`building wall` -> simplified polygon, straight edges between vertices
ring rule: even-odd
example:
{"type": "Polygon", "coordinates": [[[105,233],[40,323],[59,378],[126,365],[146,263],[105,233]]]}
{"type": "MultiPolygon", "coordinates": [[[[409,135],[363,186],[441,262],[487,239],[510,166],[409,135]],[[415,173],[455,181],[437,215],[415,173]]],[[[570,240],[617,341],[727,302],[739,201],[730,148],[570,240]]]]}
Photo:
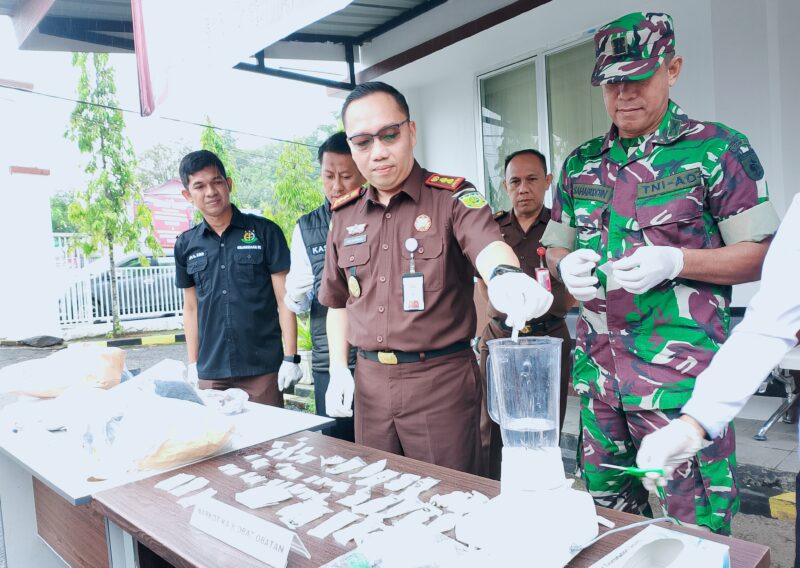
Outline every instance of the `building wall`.
{"type": "MultiPolygon", "coordinates": [[[[793,180],[800,179],[800,137],[800,111],[796,102],[800,84],[794,52],[796,22],[800,21],[800,4],[794,0],[687,0],[653,1],[617,0],[613,3],[590,0],[552,0],[551,2],[381,77],[407,94],[413,118],[418,121],[417,159],[427,168],[449,174],[465,176],[483,190],[480,163],[477,76],[500,68],[538,52],[592,37],[595,29],[613,18],[636,10],[667,11],[675,21],[677,51],[684,56],[683,72],[671,95],[691,117],[722,122],[747,134],[767,172],[771,196],[781,217],[798,189],[793,180]]],[[[757,288],[755,284],[735,287],[733,305],[744,305],[757,288]]],[[[378,39],[372,46],[376,54],[387,49],[378,39]]],[[[364,56],[369,61],[369,46],[364,47],[364,56]]],[[[402,38],[403,27],[393,32],[402,38]]]]}
{"type": "MultiPolygon", "coordinates": [[[[791,159],[800,143],[793,134],[800,126],[800,112],[794,104],[800,78],[792,68],[792,22],[800,21],[800,5],[792,0],[672,0],[668,2],[617,0],[613,3],[590,0],[556,0],[380,77],[407,94],[412,114],[418,122],[418,159],[428,168],[466,177],[482,187],[479,169],[477,76],[517,61],[536,52],[591,36],[596,28],[614,17],[636,10],[669,11],[675,22],[678,51],[685,59],[682,75],[671,96],[693,117],[725,122],[749,135],[765,167],[776,206],[782,215],[797,188],[788,180],[797,179],[797,160],[791,159]]],[[[370,49],[385,51],[381,38],[363,49],[368,60],[370,49]]],[[[403,26],[394,32],[402,34],[403,26]]]]}

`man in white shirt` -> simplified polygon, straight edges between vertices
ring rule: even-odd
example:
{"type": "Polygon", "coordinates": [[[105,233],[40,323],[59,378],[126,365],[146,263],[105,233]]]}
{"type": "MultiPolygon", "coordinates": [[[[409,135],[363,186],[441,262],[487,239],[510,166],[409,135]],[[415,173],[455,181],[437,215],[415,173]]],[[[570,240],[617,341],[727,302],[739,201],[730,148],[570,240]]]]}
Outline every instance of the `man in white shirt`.
{"type": "MultiPolygon", "coordinates": [[[[330,137],[319,147],[318,155],[326,201],[318,208],[300,218],[293,232],[291,248],[291,268],[286,280],[286,296],[284,300],[288,308],[297,314],[309,312],[313,348],[312,355],[312,371],[315,387],[316,414],[326,417],[325,395],[330,378],[326,329],[327,308],[321,305],[317,300],[325,258],[326,244],[331,218],[331,202],[359,188],[365,181],[355,164],[344,132],[338,132],[330,137]]],[[[332,436],[354,442],[353,418],[337,418],[336,425],[323,432],[332,436]]],[[[350,365],[352,370],[355,364],[355,353],[351,352],[350,365]]]]}
{"type": "Polygon", "coordinates": [[[719,434],[736,415],[770,372],[800,339],[800,232],[800,193],[796,195],[770,247],[763,265],[760,289],[750,301],[743,320],[716,354],[708,368],[699,375],[691,399],[682,407],[682,416],[663,428],[643,438],[637,457],[639,467],[665,470],[665,476],[645,480],[651,489],[655,484],[663,485],[675,470],[719,434]]]}

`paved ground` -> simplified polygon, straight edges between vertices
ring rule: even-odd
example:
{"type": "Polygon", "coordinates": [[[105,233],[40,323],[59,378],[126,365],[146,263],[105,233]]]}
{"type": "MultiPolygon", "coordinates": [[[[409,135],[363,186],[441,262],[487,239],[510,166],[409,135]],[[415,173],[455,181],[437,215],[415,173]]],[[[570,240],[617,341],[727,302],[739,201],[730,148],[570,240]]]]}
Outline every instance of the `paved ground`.
{"type": "MultiPolygon", "coordinates": [[[[794,522],[777,520],[757,515],[738,514],[734,521],[734,536],[769,546],[771,550],[773,568],[791,568],[794,564],[794,522]]],[[[126,348],[126,363],[129,369],[146,369],[165,358],[171,358],[186,362],[186,350],[183,344],[174,345],[126,348]]],[[[49,355],[53,350],[10,347],[0,347],[0,368],[13,363],[49,355]]],[[[565,426],[565,433],[573,422],[577,425],[576,409],[571,403],[565,426]]],[[[3,550],[2,533],[2,522],[0,518],[0,568],[6,568],[3,550]]],[[[779,429],[789,432],[791,427],[779,429]]]]}

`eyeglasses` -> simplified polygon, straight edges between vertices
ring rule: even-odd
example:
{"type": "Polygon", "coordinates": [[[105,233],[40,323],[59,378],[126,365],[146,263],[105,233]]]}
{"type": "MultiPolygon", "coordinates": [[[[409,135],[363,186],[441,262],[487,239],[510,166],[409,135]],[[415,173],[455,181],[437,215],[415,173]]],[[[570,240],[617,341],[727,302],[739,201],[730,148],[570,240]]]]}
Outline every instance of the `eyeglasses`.
{"type": "Polygon", "coordinates": [[[357,134],[348,138],[354,149],[358,151],[368,151],[372,146],[375,138],[379,138],[383,145],[390,145],[394,143],[400,135],[401,127],[405,124],[410,122],[410,118],[398,123],[389,125],[381,129],[375,134],[357,134]]]}

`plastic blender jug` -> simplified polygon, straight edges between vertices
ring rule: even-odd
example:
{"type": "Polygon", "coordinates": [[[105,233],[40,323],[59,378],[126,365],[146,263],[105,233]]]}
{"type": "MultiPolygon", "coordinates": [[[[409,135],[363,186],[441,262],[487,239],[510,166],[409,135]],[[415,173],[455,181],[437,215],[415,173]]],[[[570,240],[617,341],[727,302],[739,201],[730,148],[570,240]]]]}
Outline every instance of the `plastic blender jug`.
{"type": "Polygon", "coordinates": [[[503,442],[499,495],[459,520],[456,525],[456,539],[485,552],[490,559],[481,565],[560,567],[565,566],[575,554],[575,546],[588,542],[597,535],[598,529],[594,503],[589,493],[571,488],[574,480],[566,478],[559,443],[559,418],[561,338],[525,337],[518,340],[500,339],[488,341],[489,357],[487,364],[487,392],[490,415],[500,426],[503,442]]]}
{"type": "Polygon", "coordinates": [[[514,341],[510,339],[496,339],[488,341],[489,357],[487,368],[492,370],[488,374],[489,411],[491,418],[500,425],[504,446],[536,449],[542,447],[558,447],[559,421],[560,367],[562,338],[526,337],[514,341]]]}

